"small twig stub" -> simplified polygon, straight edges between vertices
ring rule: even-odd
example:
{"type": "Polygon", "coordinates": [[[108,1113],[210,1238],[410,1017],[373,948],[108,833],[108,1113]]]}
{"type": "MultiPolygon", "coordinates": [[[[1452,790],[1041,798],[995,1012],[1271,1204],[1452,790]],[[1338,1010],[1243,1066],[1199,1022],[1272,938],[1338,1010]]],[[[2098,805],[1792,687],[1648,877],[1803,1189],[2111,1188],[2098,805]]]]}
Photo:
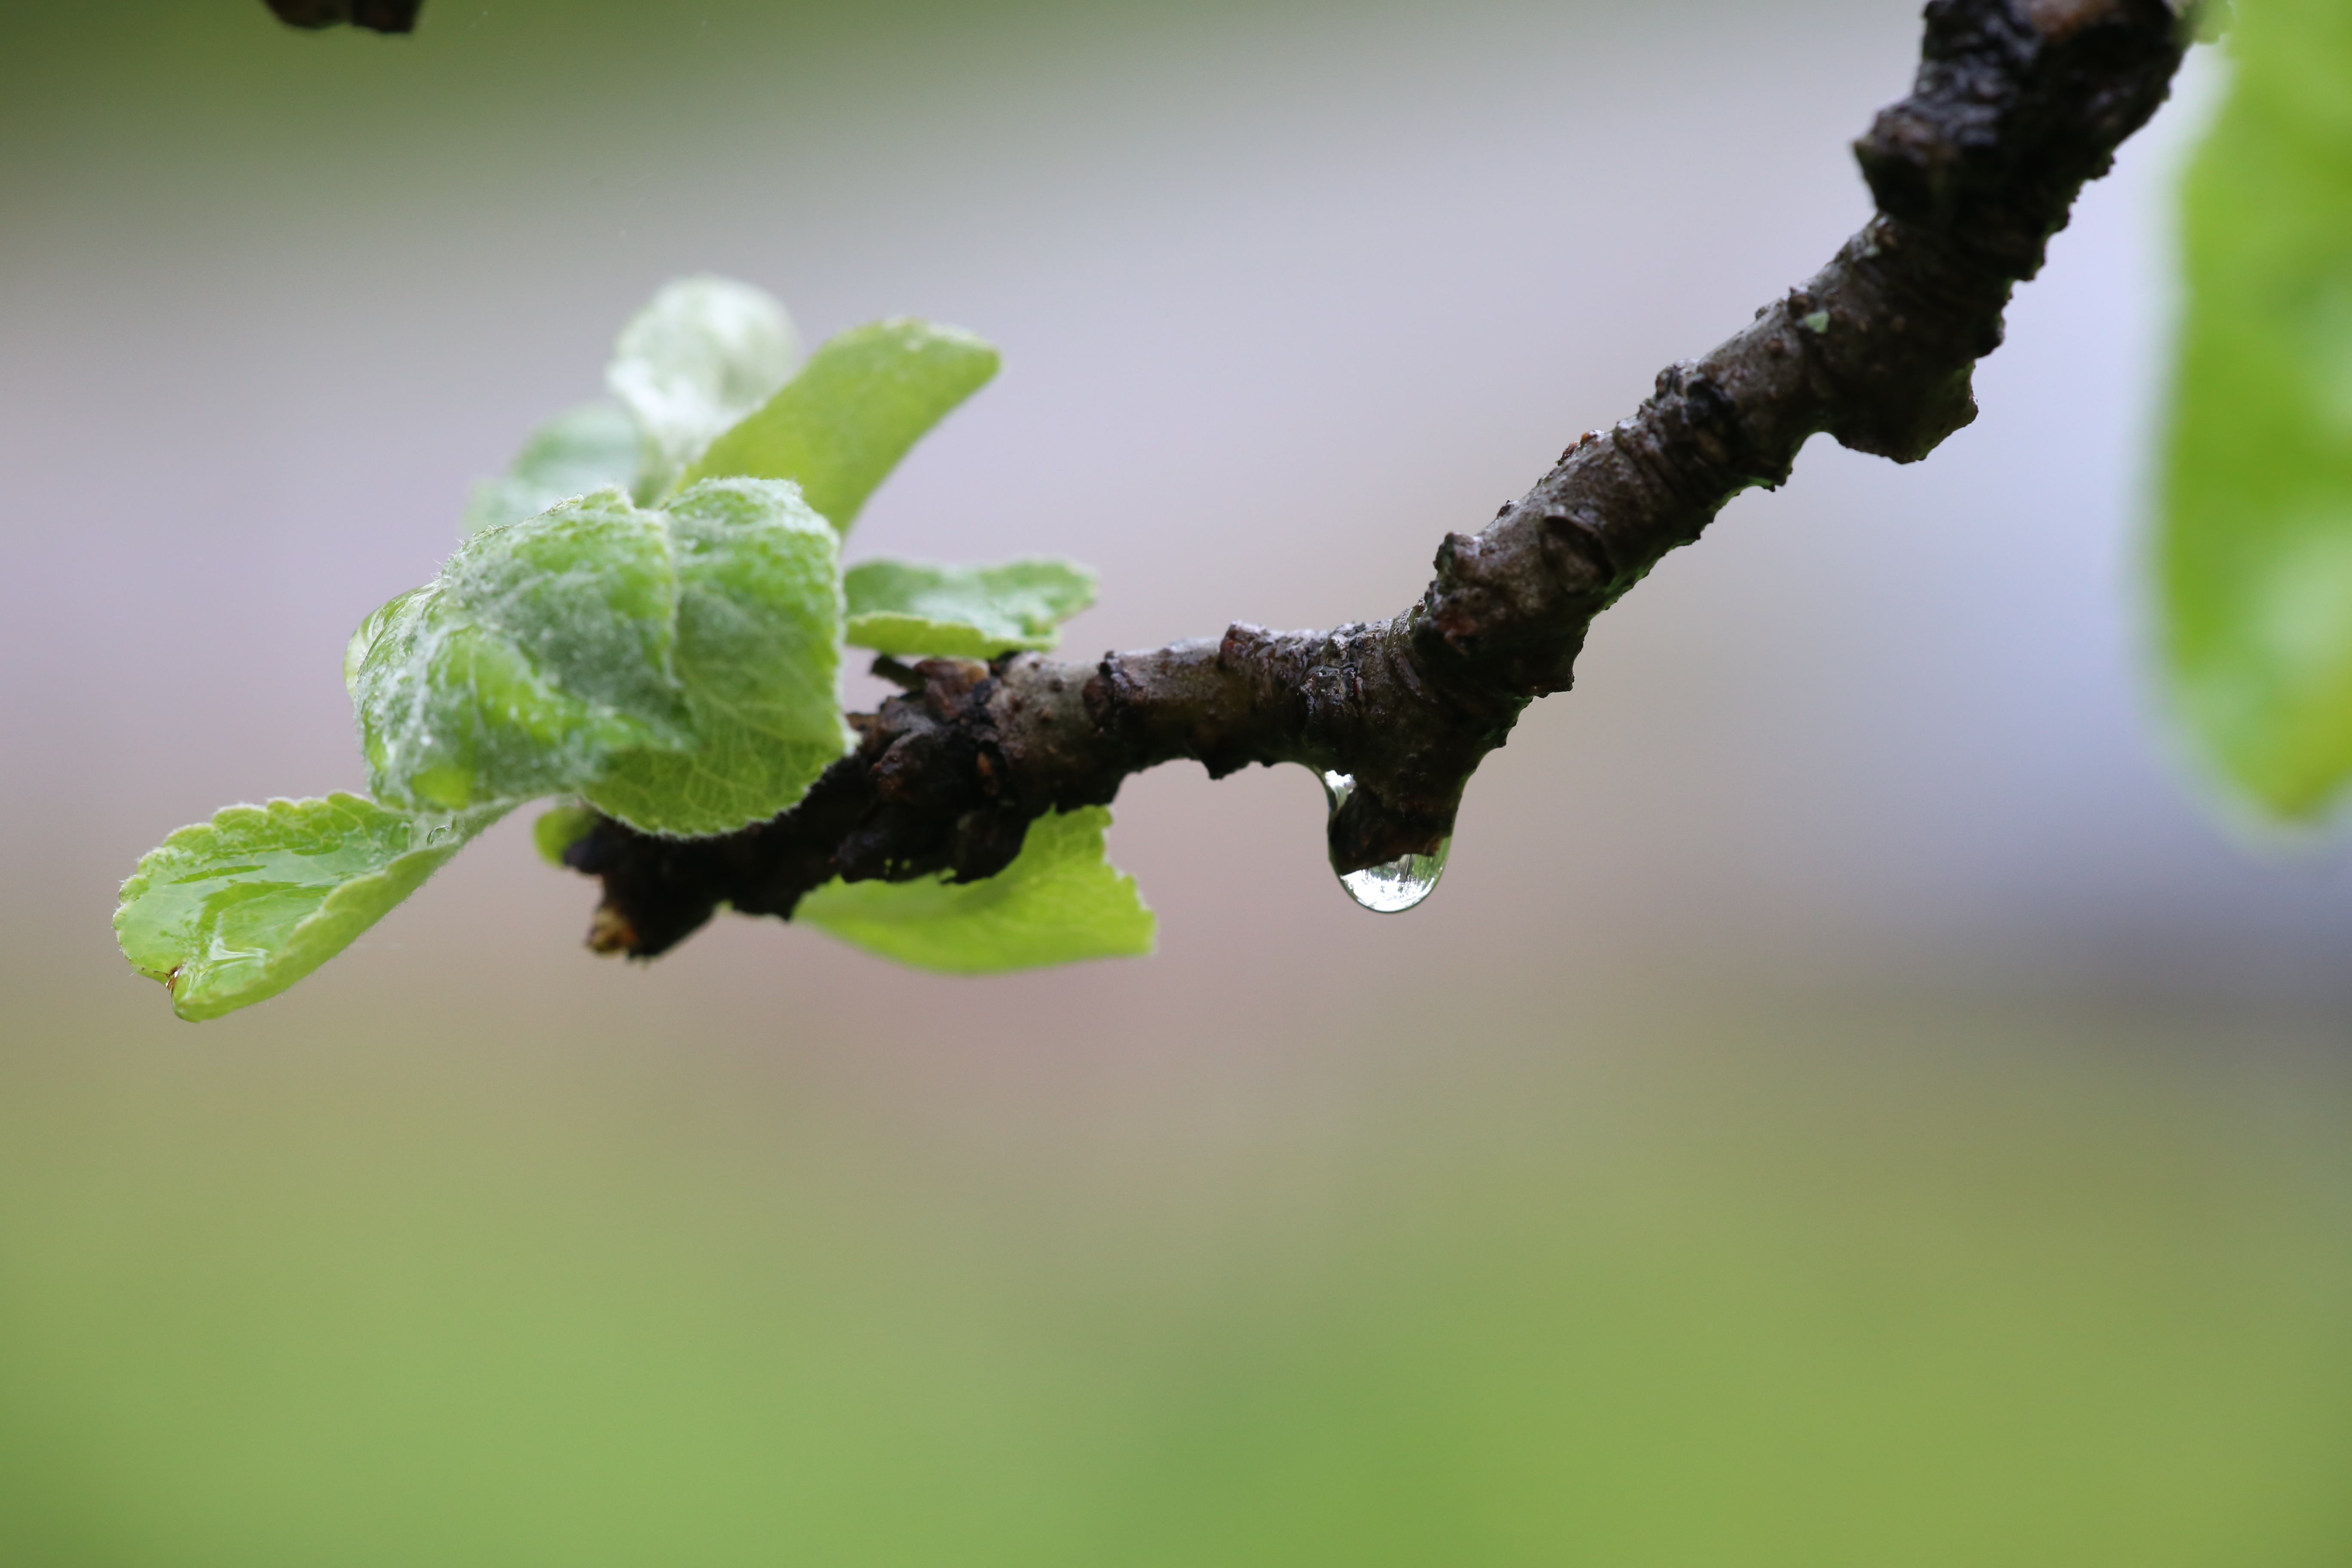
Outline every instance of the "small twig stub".
{"type": "Polygon", "coordinates": [[[381,33],[405,34],[414,31],[423,0],[265,0],[277,18],[292,27],[318,29],[346,24],[381,33]]]}

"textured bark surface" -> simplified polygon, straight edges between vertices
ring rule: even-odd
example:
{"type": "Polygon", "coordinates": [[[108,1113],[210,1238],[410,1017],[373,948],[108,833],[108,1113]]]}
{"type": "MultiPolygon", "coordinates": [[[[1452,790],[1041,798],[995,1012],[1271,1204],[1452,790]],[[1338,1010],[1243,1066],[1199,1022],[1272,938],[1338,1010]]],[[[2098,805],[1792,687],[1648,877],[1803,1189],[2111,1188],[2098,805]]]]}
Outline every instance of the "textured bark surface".
{"type": "Polygon", "coordinates": [[[289,26],[310,30],[347,24],[384,33],[412,33],[423,0],[265,0],[275,16],[289,26]]]}
{"type": "Polygon", "coordinates": [[[1236,623],[1222,636],[1074,665],[1021,653],[986,666],[951,659],[877,666],[906,689],[874,714],[852,716],[864,740],[790,813],[724,838],[665,841],[606,821],[572,848],[570,864],[604,881],[592,946],[651,956],[692,932],[719,906],[788,917],[801,895],[830,879],[991,876],[1017,854],[1028,823],[1049,809],[1110,801],[1128,774],[1175,759],[1196,759],[1218,777],[1252,763],[1294,763],[1353,774],[1360,786],[1330,826],[1333,866],[1348,871],[1435,847],[1448,835],[1467,779],[1533,699],[1568,689],[1589,622],[1745,489],[1783,483],[1804,440],[1822,431],[1856,450],[1916,462],[1974,416],[1972,365],[1999,345],[2011,289],[2034,275],[2079,190],[2163,101],[2189,37],[2187,20],[2164,0],[1932,0],[1916,83],[1854,146],[1878,213],[1822,270],[1706,356],[1662,371],[1654,395],[1610,431],[1586,433],[1528,493],[1476,533],[1450,533],[1437,548],[1434,580],[1413,606],[1388,620],[1286,634],[1236,623]]]}

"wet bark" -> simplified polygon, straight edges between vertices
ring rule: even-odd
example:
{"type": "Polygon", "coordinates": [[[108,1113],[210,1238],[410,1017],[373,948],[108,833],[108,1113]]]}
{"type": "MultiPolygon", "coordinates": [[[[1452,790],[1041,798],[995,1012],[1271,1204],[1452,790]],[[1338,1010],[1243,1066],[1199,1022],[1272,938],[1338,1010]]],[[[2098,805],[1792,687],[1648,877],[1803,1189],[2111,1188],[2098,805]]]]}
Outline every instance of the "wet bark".
{"type": "Polygon", "coordinates": [[[414,30],[423,0],[265,0],[272,13],[289,26],[313,30],[346,24],[383,33],[405,34],[414,30]]]}
{"type": "Polygon", "coordinates": [[[1222,635],[1076,665],[1023,653],[992,661],[878,665],[905,689],[873,714],[852,716],[862,740],[791,812],[723,838],[662,840],[606,820],[571,848],[569,863],[604,883],[591,945],[647,957],[686,937],[721,905],[788,918],[801,895],[831,879],[985,878],[1017,855],[1028,823],[1048,810],[1110,801],[1128,774],[1188,758],[1218,777],[1250,764],[1296,763],[1353,774],[1359,786],[1329,826],[1334,868],[1347,871],[1435,847],[1450,832],[1467,779],[1534,699],[1569,689],[1588,625],[1673,549],[1694,541],[1732,496],[1785,481],[1801,446],[1816,432],[1897,462],[1915,462],[1974,417],[1973,363],[1999,345],[2011,289],[2037,272],[2078,191],[2162,102],[2189,40],[2189,20],[2164,0],[1932,0],[1914,91],[1881,113],[1854,148],[1878,211],[1822,269],[1706,355],[1663,370],[1653,396],[1612,429],[1584,434],[1528,492],[1477,531],[1447,534],[1420,601],[1387,620],[1286,633],[1235,623],[1222,635]]]}

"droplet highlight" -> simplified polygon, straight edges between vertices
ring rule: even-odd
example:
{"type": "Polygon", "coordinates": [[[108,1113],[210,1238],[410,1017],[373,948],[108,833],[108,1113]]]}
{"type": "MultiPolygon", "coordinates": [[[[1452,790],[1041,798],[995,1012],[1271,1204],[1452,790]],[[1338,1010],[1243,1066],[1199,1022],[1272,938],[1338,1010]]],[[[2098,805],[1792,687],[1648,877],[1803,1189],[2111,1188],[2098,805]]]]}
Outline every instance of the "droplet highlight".
{"type": "MultiPolygon", "coordinates": [[[[1341,886],[1360,906],[1377,912],[1391,913],[1410,910],[1424,900],[1435,888],[1444,870],[1452,839],[1442,839],[1434,855],[1412,853],[1356,871],[1337,873],[1341,886]]],[[[1328,771],[1320,773],[1332,815],[1336,815],[1358,787],[1351,774],[1328,771]]]]}

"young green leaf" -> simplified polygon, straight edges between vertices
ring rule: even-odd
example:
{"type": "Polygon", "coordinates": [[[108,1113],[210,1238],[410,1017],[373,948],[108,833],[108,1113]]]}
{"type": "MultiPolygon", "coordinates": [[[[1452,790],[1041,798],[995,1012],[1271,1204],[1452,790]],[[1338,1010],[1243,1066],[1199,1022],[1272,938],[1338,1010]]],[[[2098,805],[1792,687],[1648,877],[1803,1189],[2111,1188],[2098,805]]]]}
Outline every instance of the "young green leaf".
{"type": "Polygon", "coordinates": [[[2228,101],[2189,173],[2186,199],[2189,308],[2183,331],[2158,563],[2164,647],[2175,697],[2191,734],[2231,785],[2280,817],[2313,819],[2340,798],[2352,773],[2352,13],[2334,0],[2273,0],[2246,7],[2234,37],[2240,64],[2228,101]]]}
{"type": "Polygon", "coordinates": [[[641,450],[638,429],[625,411],[614,404],[600,402],[576,407],[552,418],[531,434],[504,476],[475,482],[465,515],[467,533],[530,518],[563,500],[616,485],[627,489],[635,482],[641,450]]]}
{"type": "Polygon", "coordinates": [[[531,521],[477,534],[452,558],[436,581],[390,602],[364,623],[347,653],[346,667],[375,798],[404,807],[450,810],[573,790],[615,751],[639,744],[690,745],[685,706],[671,670],[678,588],[661,515],[635,509],[619,491],[608,489],[561,506],[531,521]]]}
{"type": "Polygon", "coordinates": [[[679,591],[674,669],[687,705],[691,746],[645,745],[620,752],[578,790],[592,805],[642,829],[675,835],[716,835],[774,816],[797,802],[817,777],[856,743],[842,713],[837,687],[843,614],[836,537],[785,482],[734,479],[698,482],[666,509],[679,591]]]}
{"type": "Polygon", "coordinates": [[[986,658],[1011,649],[1046,650],[1059,643],[1058,625],[1093,604],[1097,586],[1093,573],[1068,561],[1030,558],[985,567],[951,566],[885,558],[859,563],[844,575],[848,618],[845,638],[850,644],[893,655],[986,658]]]}
{"type": "Polygon", "coordinates": [[[207,822],[181,828],[142,859],[123,889],[114,922],[121,950],[136,968],[168,985],[178,1016],[191,1021],[213,1018],[282,992],[340,951],[415,889],[501,814],[498,808],[470,814],[423,816],[392,810],[355,795],[227,807],[207,822]]]}
{"type": "Polygon", "coordinates": [[[1105,957],[1146,955],[1155,944],[1156,917],[1140,900],[1134,879],[1108,863],[1103,837],[1112,817],[1107,808],[1092,806],[1064,814],[1050,814],[1031,824],[1022,851],[1006,870],[984,880],[957,885],[938,878],[902,883],[832,881],[803,897],[792,918],[880,955],[917,967],[954,973],[996,973],[1105,957]]]}
{"type": "Polygon", "coordinates": [[[766,402],[791,376],[802,359],[798,335],[782,306],[757,288],[723,279],[698,276],[671,282],[623,330],[606,374],[607,388],[633,417],[644,444],[633,494],[640,503],[649,503],[667,494],[684,469],[715,437],[766,402]]]}
{"type": "Polygon", "coordinates": [[[532,824],[532,837],[535,849],[548,865],[563,868],[565,853],[593,828],[600,816],[593,809],[575,801],[554,805],[542,813],[532,824]]]}
{"type": "Polygon", "coordinates": [[[845,536],[864,502],[918,438],[993,375],[1000,361],[994,349],[968,332],[910,319],[896,319],[851,329],[823,343],[796,375],[761,406],[715,439],[687,472],[686,481],[734,475],[796,480],[808,504],[845,536]]]}
{"type": "Polygon", "coordinates": [[[835,696],[842,613],[835,535],[786,483],[736,479],[698,484],[663,510],[642,510],[610,489],[468,540],[435,581],[384,605],[355,635],[345,663],[375,796],[394,805],[449,811],[560,793],[575,794],[648,832],[721,833],[786,809],[851,742],[835,696]]]}

